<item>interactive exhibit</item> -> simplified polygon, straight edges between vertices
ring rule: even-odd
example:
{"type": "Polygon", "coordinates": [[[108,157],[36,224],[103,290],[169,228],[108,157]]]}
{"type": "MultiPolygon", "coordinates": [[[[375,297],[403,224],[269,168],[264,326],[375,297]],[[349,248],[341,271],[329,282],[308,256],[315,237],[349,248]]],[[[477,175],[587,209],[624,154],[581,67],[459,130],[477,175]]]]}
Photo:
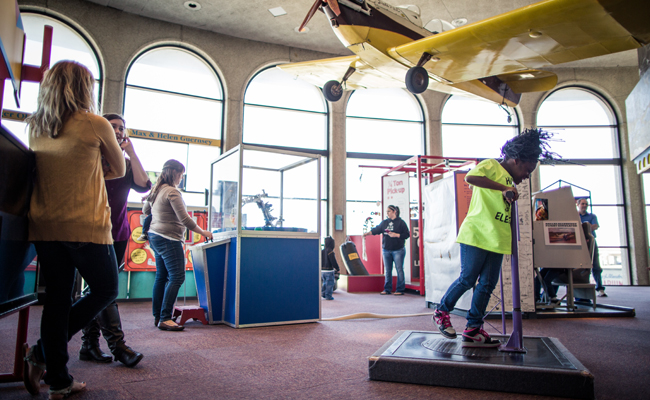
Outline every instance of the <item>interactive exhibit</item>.
{"type": "MultiPolygon", "coordinates": [[[[32,189],[32,178],[35,166],[34,153],[4,127],[0,125],[0,174],[2,181],[0,190],[0,319],[19,312],[13,372],[0,374],[0,382],[8,382],[21,381],[23,376],[23,347],[26,342],[28,329],[29,307],[37,302],[38,270],[34,248],[27,241],[27,216],[32,189]]],[[[5,82],[10,81],[16,103],[20,105],[20,88],[23,81],[41,82],[44,70],[49,69],[52,38],[52,27],[45,26],[41,66],[23,65],[23,57],[25,36],[17,3],[13,1],[0,1],[0,111],[2,107],[5,82]]]]}
{"type": "MultiPolygon", "coordinates": [[[[459,176],[459,190],[469,192],[466,203],[460,207],[466,215],[471,193],[463,179],[468,168],[476,163],[477,159],[461,158],[448,158],[436,156],[420,156],[413,157],[394,167],[359,166],[365,168],[383,168],[387,170],[382,176],[381,186],[382,190],[382,215],[390,204],[400,207],[401,213],[400,217],[408,223],[412,238],[406,240],[405,245],[407,250],[404,262],[406,288],[425,294],[425,266],[424,259],[425,239],[420,233],[424,223],[423,206],[426,200],[423,196],[425,186],[442,178],[443,174],[451,173],[459,176]],[[411,206],[411,197],[417,197],[417,206],[411,206]],[[414,181],[415,189],[410,188],[414,181]]],[[[370,236],[354,235],[349,237],[349,241],[340,246],[341,255],[348,273],[347,275],[341,275],[340,286],[348,292],[364,292],[373,291],[380,292],[384,286],[384,267],[381,252],[381,235],[370,236]]],[[[394,286],[397,273],[393,271],[394,286]]],[[[372,226],[365,227],[368,231],[372,226]]]]}
{"type": "Polygon", "coordinates": [[[321,205],[320,156],[306,153],[276,150],[240,144],[220,157],[211,166],[209,229],[214,233],[213,242],[196,245],[191,247],[199,304],[207,312],[209,324],[222,323],[237,328],[282,324],[312,322],[320,320],[320,215],[321,205]]]}
{"type": "MultiPolygon", "coordinates": [[[[518,188],[520,197],[513,207],[511,224],[513,256],[509,257],[511,292],[511,314],[513,322],[513,333],[506,337],[505,306],[501,307],[503,335],[492,335],[504,343],[497,350],[484,348],[462,348],[460,338],[450,341],[437,332],[400,331],[369,358],[369,378],[375,380],[444,386],[587,399],[594,399],[594,377],[557,339],[544,337],[523,337],[522,310],[520,279],[521,261],[529,258],[528,251],[520,247],[522,238],[529,236],[521,226],[531,226],[530,213],[518,213],[518,204],[524,209],[530,209],[521,184],[518,188]]],[[[425,253],[440,253],[447,248],[447,258],[440,256],[442,268],[450,273],[454,269],[452,253],[457,223],[456,215],[446,215],[426,220],[424,236],[430,235],[439,238],[439,242],[430,243],[429,238],[425,238],[425,253]]],[[[430,185],[430,189],[447,192],[446,201],[454,198],[454,176],[452,175],[430,185]]],[[[579,257],[586,256],[583,246],[572,246],[570,250],[577,251],[579,257]]],[[[503,299],[506,269],[502,268],[501,293],[503,299]]],[[[432,291],[437,297],[440,289],[427,290],[427,298],[432,291]]],[[[577,213],[573,202],[572,207],[574,218],[577,213]]],[[[436,208],[427,203],[425,210],[436,208]]],[[[455,278],[459,273],[459,268],[455,268],[455,278]]],[[[437,258],[430,255],[426,260],[437,258]]],[[[428,264],[427,269],[436,268],[428,264]]],[[[576,228],[578,234],[583,231],[576,228]]]]}

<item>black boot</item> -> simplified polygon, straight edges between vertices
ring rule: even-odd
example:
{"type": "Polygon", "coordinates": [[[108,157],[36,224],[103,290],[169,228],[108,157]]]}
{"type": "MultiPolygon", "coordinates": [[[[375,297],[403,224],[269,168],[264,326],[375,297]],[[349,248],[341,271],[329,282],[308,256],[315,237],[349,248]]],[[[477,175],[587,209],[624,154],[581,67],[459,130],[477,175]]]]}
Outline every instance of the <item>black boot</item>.
{"type": "Polygon", "coordinates": [[[82,329],[82,346],[79,352],[79,359],[83,361],[92,361],[104,363],[108,363],[112,361],[112,357],[102,352],[99,346],[99,325],[95,317],[87,326],[82,329]]]}
{"type": "Polygon", "coordinates": [[[115,357],[115,361],[120,361],[128,367],[133,367],[138,364],[143,357],[141,353],[135,351],[125,344],[124,337],[124,333],[121,326],[121,320],[117,304],[115,301],[110,304],[99,314],[98,318],[102,333],[108,344],[111,351],[115,357]]]}
{"type": "Polygon", "coordinates": [[[143,354],[135,351],[128,346],[124,343],[121,343],[113,353],[115,357],[115,361],[118,361],[122,363],[126,366],[132,368],[136,366],[143,358],[143,354]]]}

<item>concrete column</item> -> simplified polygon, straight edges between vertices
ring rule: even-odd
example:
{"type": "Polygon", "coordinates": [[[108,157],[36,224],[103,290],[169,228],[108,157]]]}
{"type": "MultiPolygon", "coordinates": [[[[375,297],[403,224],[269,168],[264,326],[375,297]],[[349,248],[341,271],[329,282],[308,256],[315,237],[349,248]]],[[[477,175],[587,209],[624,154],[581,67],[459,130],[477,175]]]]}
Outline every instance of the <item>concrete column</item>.
{"type": "Polygon", "coordinates": [[[448,95],[443,93],[427,90],[419,96],[424,110],[425,130],[425,147],[426,155],[442,156],[442,137],[441,116],[443,107],[448,95]]]}
{"type": "MultiPolygon", "coordinates": [[[[328,102],[329,110],[329,147],[330,155],[328,161],[328,180],[329,202],[328,209],[329,215],[328,226],[330,234],[334,238],[337,247],[345,242],[347,234],[346,201],[346,106],[350,96],[351,92],[344,92],[343,98],[336,103],[328,102]],[[343,215],[343,231],[335,231],[335,215],[343,215]]],[[[347,274],[339,251],[335,251],[337,261],[341,269],[341,273],[347,274]]]]}
{"type": "Polygon", "coordinates": [[[632,160],[629,157],[629,143],[628,138],[627,123],[625,118],[619,125],[621,154],[623,159],[622,167],[623,181],[623,186],[626,208],[626,212],[625,216],[631,264],[630,269],[631,274],[630,279],[630,284],[637,285],[649,285],[650,283],[648,252],[648,244],[646,224],[645,205],[643,199],[643,188],[640,175],[637,174],[636,167],[632,160]]]}
{"type": "MultiPolygon", "coordinates": [[[[537,128],[536,119],[537,110],[543,96],[546,92],[541,93],[527,93],[522,95],[521,100],[517,109],[519,113],[521,131],[528,128],[537,128]]],[[[539,162],[537,167],[530,177],[530,182],[531,192],[534,193],[541,190],[540,177],[540,173],[539,162]]]]}

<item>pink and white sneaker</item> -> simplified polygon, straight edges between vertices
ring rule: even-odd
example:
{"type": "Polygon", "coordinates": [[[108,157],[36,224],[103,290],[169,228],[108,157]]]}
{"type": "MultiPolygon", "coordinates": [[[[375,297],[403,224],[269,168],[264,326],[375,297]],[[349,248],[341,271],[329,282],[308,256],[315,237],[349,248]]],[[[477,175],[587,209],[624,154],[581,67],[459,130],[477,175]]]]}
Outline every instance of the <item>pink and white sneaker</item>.
{"type": "Polygon", "coordinates": [[[484,331],[481,327],[477,327],[473,328],[467,327],[464,331],[462,335],[462,347],[468,347],[477,348],[481,347],[492,348],[497,347],[501,345],[501,341],[491,339],[488,333],[484,331]]]}
{"type": "Polygon", "coordinates": [[[444,337],[450,339],[454,339],[458,336],[452,325],[450,321],[450,317],[449,313],[444,311],[436,310],[432,318],[434,323],[438,328],[444,337]]]}

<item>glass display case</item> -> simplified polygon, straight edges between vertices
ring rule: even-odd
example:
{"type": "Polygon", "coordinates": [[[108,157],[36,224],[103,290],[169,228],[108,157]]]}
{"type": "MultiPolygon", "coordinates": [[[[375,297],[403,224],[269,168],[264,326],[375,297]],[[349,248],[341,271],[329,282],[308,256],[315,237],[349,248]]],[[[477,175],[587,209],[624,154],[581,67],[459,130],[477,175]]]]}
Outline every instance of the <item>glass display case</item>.
{"type": "Polygon", "coordinates": [[[238,328],[258,326],[312,322],[320,320],[320,165],[320,156],[307,153],[281,151],[257,146],[241,145],[224,154],[211,164],[211,182],[209,208],[209,228],[213,233],[213,242],[194,245],[191,249],[199,304],[206,311],[209,324],[223,323],[238,328]]]}
{"type": "Polygon", "coordinates": [[[226,153],[211,165],[210,230],[215,233],[234,231],[301,233],[318,234],[320,225],[320,156],[306,153],[290,152],[260,147],[241,145],[226,153]]]}

